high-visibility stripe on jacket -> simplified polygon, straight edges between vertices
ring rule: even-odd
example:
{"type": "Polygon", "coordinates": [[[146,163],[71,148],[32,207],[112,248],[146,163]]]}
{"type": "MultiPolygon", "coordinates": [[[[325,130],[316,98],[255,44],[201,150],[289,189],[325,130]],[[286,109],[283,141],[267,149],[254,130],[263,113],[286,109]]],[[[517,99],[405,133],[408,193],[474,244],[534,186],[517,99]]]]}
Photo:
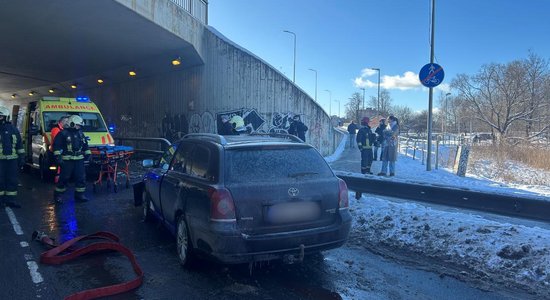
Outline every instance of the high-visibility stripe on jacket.
{"type": "Polygon", "coordinates": [[[362,126],[359,130],[356,138],[357,144],[359,149],[371,149],[373,144],[374,144],[374,140],[372,132],[369,126],[362,126]]]}
{"type": "Polygon", "coordinates": [[[17,159],[19,155],[26,153],[23,148],[22,143],[21,137],[19,132],[13,125],[9,123],[4,124],[0,125],[0,159],[17,159]]]}
{"type": "Polygon", "coordinates": [[[84,159],[84,156],[91,154],[84,134],[80,131],[73,128],[69,128],[63,130],[58,133],[54,141],[53,147],[53,151],[54,155],[58,156],[60,155],[63,160],[79,160],[84,159]]]}

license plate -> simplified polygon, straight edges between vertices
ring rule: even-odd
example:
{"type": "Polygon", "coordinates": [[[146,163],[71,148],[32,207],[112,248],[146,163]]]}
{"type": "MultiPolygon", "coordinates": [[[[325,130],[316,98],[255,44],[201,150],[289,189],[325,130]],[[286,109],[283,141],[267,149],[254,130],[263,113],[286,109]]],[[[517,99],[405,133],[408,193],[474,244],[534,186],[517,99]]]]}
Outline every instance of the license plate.
{"type": "Polygon", "coordinates": [[[319,218],[321,214],[319,203],[315,202],[307,201],[309,202],[294,202],[277,204],[269,207],[267,211],[267,215],[266,220],[271,223],[278,224],[310,221],[315,220],[319,218]]]}

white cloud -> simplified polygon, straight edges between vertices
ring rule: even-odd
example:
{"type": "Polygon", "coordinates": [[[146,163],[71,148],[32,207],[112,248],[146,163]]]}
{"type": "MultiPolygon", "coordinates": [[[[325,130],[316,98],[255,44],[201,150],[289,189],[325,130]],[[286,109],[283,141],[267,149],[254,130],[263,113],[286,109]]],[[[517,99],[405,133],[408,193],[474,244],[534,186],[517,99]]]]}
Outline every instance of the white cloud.
{"type": "MultiPolygon", "coordinates": [[[[421,85],[417,74],[411,71],[407,71],[402,75],[397,75],[393,76],[387,75],[382,76],[381,79],[380,86],[385,89],[391,90],[392,89],[407,90],[421,87],[421,85]]],[[[379,82],[374,82],[370,80],[366,79],[366,77],[371,76],[377,73],[377,71],[370,69],[363,69],[360,77],[356,77],[354,80],[354,85],[359,88],[364,88],[377,87],[379,82]]]]}

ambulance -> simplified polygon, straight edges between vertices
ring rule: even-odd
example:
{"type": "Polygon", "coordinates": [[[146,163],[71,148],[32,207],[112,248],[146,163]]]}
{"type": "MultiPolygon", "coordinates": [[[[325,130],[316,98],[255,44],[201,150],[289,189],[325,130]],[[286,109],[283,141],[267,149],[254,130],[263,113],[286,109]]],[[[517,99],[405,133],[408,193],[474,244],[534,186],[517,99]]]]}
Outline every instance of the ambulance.
{"type": "Polygon", "coordinates": [[[114,140],[109,132],[103,117],[97,106],[87,97],[68,98],[58,97],[44,97],[37,101],[30,102],[23,113],[24,116],[19,124],[27,157],[26,162],[28,166],[38,169],[42,179],[46,180],[51,177],[56,168],[54,157],[50,146],[53,142],[51,138],[51,130],[56,126],[58,121],[62,116],[79,115],[84,120],[83,133],[88,139],[88,143],[91,148],[103,145],[109,145],[114,146],[114,140]]]}

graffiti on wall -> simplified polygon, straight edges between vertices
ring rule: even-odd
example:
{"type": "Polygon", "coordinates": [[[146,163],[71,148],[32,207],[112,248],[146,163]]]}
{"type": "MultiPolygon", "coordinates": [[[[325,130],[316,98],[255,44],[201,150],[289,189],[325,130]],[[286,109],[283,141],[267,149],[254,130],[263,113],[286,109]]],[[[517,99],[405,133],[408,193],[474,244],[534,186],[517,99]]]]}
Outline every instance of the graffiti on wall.
{"type": "MultiPolygon", "coordinates": [[[[216,114],[217,129],[220,130],[222,125],[222,117],[226,116],[230,119],[234,116],[240,116],[243,118],[244,122],[245,131],[249,132],[270,133],[287,133],[291,123],[292,119],[296,114],[292,112],[275,112],[262,115],[254,109],[236,109],[238,110],[223,111],[216,114]],[[270,119],[270,123],[266,121],[270,119]]],[[[301,119],[305,124],[304,116],[302,114],[301,119]]]]}
{"type": "Polygon", "coordinates": [[[266,122],[264,118],[257,111],[253,109],[238,109],[234,110],[219,112],[216,117],[217,129],[219,133],[222,127],[222,117],[226,116],[229,120],[235,116],[241,116],[244,122],[243,128],[238,128],[237,131],[256,132],[263,132],[262,128],[266,122]]]}
{"type": "Polygon", "coordinates": [[[190,133],[216,133],[217,131],[216,127],[216,123],[212,113],[208,112],[204,112],[201,114],[193,114],[189,120],[188,128],[190,133]]]}

